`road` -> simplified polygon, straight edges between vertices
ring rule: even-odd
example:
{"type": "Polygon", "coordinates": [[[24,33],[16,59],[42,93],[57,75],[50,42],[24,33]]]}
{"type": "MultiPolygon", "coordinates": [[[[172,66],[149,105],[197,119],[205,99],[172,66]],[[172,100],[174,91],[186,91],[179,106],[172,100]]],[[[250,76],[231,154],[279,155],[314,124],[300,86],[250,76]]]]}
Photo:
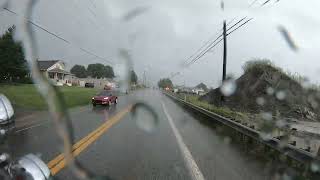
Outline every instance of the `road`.
{"type": "MultiPolygon", "coordinates": [[[[111,179],[135,179],[139,180],[148,179],[189,179],[198,180],[205,179],[209,180],[214,179],[242,179],[246,180],[269,179],[263,168],[263,164],[252,160],[248,155],[240,152],[239,148],[231,143],[229,139],[218,134],[210,121],[201,119],[195,115],[188,112],[157,90],[141,90],[128,95],[119,97],[119,103],[110,107],[98,107],[94,108],[88,105],[70,110],[76,144],[74,148],[76,157],[83,167],[96,175],[102,175],[107,176],[111,179]],[[155,121],[150,112],[143,107],[139,107],[135,116],[129,112],[132,104],[139,101],[147,103],[156,113],[158,117],[155,121]]],[[[58,158],[62,151],[62,145],[57,136],[56,130],[47,113],[40,113],[36,115],[30,115],[21,120],[17,119],[17,124],[21,124],[1,148],[10,152],[16,157],[29,153],[38,154],[45,162],[49,164],[53,173],[57,179],[77,179],[68,167],[58,158]]]]}

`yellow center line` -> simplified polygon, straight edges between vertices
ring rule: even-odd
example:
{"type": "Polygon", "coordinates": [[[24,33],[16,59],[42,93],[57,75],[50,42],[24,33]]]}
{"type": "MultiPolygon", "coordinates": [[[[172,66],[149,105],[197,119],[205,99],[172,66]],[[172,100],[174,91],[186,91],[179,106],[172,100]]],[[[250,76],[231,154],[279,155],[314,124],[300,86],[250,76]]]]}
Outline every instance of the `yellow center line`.
{"type": "MultiPolygon", "coordinates": [[[[86,149],[101,136],[110,128],[115,124],[118,122],[131,110],[132,106],[131,105],[126,108],[118,113],[100,126],[97,129],[90,133],[85,137],[80,140],[72,146],[72,153],[73,157],[77,157],[80,153],[86,149]]],[[[60,171],[66,166],[66,162],[64,158],[64,155],[61,153],[52,160],[47,164],[50,170],[52,175],[56,174],[60,171]]]]}

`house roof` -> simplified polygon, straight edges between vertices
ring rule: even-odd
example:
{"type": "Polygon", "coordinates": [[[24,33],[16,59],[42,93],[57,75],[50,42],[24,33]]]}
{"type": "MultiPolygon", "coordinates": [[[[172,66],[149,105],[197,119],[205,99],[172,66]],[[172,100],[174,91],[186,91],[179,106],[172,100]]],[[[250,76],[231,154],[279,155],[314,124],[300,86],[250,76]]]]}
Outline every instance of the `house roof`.
{"type": "Polygon", "coordinates": [[[54,68],[54,69],[47,71],[50,72],[59,73],[68,74],[72,74],[70,72],[62,70],[58,68],[54,68]]]}
{"type": "Polygon", "coordinates": [[[198,84],[195,88],[196,89],[204,89],[202,90],[206,91],[208,90],[207,86],[203,83],[198,84]]]}
{"type": "Polygon", "coordinates": [[[38,61],[39,69],[42,70],[46,70],[58,62],[60,60],[47,60],[45,61],[38,61]]]}

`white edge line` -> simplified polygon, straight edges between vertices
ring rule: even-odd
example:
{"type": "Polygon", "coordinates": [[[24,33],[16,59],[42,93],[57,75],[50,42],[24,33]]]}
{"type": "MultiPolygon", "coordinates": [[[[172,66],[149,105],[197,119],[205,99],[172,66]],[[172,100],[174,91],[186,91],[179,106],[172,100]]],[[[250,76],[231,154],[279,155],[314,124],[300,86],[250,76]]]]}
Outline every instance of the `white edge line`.
{"type": "Polygon", "coordinates": [[[204,180],[204,177],[196,163],[191,153],[188,148],[185,144],[182,138],[175,125],[164,104],[162,100],[161,101],[162,107],[171,127],[176,138],[179,146],[179,148],[183,155],[184,160],[188,169],[193,180],[204,180]]]}

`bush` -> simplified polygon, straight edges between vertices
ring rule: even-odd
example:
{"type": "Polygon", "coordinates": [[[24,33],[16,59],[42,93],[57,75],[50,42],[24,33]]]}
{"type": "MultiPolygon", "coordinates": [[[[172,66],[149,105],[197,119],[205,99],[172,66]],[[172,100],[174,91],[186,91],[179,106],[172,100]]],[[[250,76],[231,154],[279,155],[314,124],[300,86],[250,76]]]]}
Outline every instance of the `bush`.
{"type": "Polygon", "coordinates": [[[242,67],[244,71],[244,73],[253,73],[254,75],[258,75],[264,73],[262,72],[274,73],[278,73],[282,79],[295,81],[296,82],[301,84],[305,78],[296,73],[292,73],[288,71],[289,72],[284,72],[282,68],[275,66],[270,60],[266,59],[254,59],[256,60],[247,61],[242,67]]]}
{"type": "Polygon", "coordinates": [[[247,61],[242,67],[245,73],[252,72],[252,71],[257,72],[263,72],[267,70],[272,72],[273,71],[283,72],[281,68],[275,66],[270,60],[266,59],[254,59],[256,60],[247,61]]]}

